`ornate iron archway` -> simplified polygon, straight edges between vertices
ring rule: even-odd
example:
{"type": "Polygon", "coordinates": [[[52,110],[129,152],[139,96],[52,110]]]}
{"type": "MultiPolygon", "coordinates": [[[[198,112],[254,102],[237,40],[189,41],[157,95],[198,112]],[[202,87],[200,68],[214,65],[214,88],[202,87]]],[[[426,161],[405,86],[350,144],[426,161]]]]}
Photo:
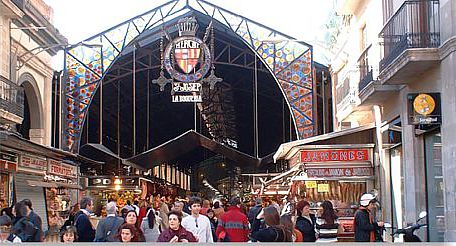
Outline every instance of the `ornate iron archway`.
{"type": "Polygon", "coordinates": [[[196,11],[212,18],[223,24],[240,38],[257,56],[267,67],[279,85],[290,109],[298,138],[303,139],[314,135],[315,129],[313,63],[313,53],[312,46],[304,42],[296,41],[291,37],[203,0],[173,0],[94,36],[65,50],[64,93],[65,100],[62,141],[64,149],[76,152],[78,151],[82,128],[89,106],[106,73],[114,62],[134,39],[147,31],[160,26],[170,20],[192,11],[196,11]]]}

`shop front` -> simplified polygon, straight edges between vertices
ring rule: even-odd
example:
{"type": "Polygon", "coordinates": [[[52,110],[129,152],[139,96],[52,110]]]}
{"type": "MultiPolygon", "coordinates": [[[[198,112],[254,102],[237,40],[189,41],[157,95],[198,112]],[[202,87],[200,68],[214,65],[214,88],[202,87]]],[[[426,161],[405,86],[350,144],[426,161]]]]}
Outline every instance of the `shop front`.
{"type": "Polygon", "coordinates": [[[13,202],[13,177],[15,172],[17,171],[18,157],[15,153],[6,152],[4,151],[0,151],[0,210],[11,206],[13,202]]]}

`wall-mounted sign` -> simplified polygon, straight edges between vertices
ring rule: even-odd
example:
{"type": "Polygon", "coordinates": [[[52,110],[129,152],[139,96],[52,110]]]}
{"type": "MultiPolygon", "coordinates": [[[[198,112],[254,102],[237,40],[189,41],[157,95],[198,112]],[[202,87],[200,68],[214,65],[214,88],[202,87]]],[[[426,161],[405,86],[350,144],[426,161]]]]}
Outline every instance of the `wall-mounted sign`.
{"type": "Polygon", "coordinates": [[[137,188],[139,185],[139,177],[88,177],[88,187],[109,188],[114,188],[114,186],[118,185],[122,188],[137,188]]]}
{"type": "Polygon", "coordinates": [[[349,168],[311,168],[307,169],[307,173],[308,177],[344,177],[365,176],[363,177],[369,176],[373,176],[373,169],[370,167],[353,167],[349,168]]]}
{"type": "Polygon", "coordinates": [[[301,150],[301,162],[308,163],[333,162],[363,162],[370,161],[369,149],[324,149],[320,150],[301,150]]]}
{"type": "Polygon", "coordinates": [[[17,159],[18,159],[16,154],[10,153],[0,152],[0,170],[11,172],[13,172],[17,171],[17,159]]]}
{"type": "Polygon", "coordinates": [[[48,159],[48,173],[54,175],[72,178],[77,178],[77,167],[75,166],[70,165],[62,163],[62,162],[51,159],[48,159]]]}
{"type": "Polygon", "coordinates": [[[408,105],[408,112],[409,124],[416,125],[428,125],[441,124],[442,121],[440,93],[412,93],[407,95],[408,105]]]}
{"type": "Polygon", "coordinates": [[[25,155],[22,155],[20,158],[19,166],[24,168],[28,168],[41,171],[46,171],[48,167],[48,163],[46,160],[46,159],[38,157],[25,155]]]}

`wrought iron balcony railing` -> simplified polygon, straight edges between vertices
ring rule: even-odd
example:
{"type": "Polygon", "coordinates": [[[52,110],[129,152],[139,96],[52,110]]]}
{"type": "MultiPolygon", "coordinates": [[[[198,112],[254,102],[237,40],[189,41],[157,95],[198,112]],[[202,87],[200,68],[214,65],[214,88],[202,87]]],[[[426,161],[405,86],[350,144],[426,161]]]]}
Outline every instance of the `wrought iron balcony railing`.
{"type": "Polygon", "coordinates": [[[384,51],[384,56],[380,63],[380,69],[381,71],[395,60],[404,50],[414,48],[434,48],[440,46],[439,11],[439,0],[409,0],[404,2],[402,6],[398,10],[389,20],[385,25],[379,35],[383,39],[384,51]]]}
{"type": "Polygon", "coordinates": [[[358,86],[359,86],[359,91],[360,91],[365,87],[372,81],[373,81],[373,73],[372,66],[370,66],[369,61],[369,51],[371,47],[372,46],[368,46],[360,56],[358,60],[358,65],[360,74],[360,78],[358,86]]]}
{"type": "Polygon", "coordinates": [[[12,82],[4,77],[0,75],[0,108],[6,111],[16,115],[23,118],[24,114],[24,92],[23,88],[12,82]]]}

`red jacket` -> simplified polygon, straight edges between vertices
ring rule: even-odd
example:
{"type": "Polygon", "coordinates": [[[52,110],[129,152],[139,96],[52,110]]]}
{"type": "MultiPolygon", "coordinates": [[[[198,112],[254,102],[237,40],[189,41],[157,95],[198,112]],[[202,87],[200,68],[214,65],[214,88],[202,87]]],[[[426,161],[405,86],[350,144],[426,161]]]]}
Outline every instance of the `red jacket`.
{"type": "Polygon", "coordinates": [[[231,206],[226,213],[221,216],[219,220],[218,225],[216,232],[217,238],[219,238],[220,233],[224,231],[230,242],[247,242],[249,233],[249,225],[248,220],[246,215],[242,213],[240,208],[236,206],[231,206]]]}

